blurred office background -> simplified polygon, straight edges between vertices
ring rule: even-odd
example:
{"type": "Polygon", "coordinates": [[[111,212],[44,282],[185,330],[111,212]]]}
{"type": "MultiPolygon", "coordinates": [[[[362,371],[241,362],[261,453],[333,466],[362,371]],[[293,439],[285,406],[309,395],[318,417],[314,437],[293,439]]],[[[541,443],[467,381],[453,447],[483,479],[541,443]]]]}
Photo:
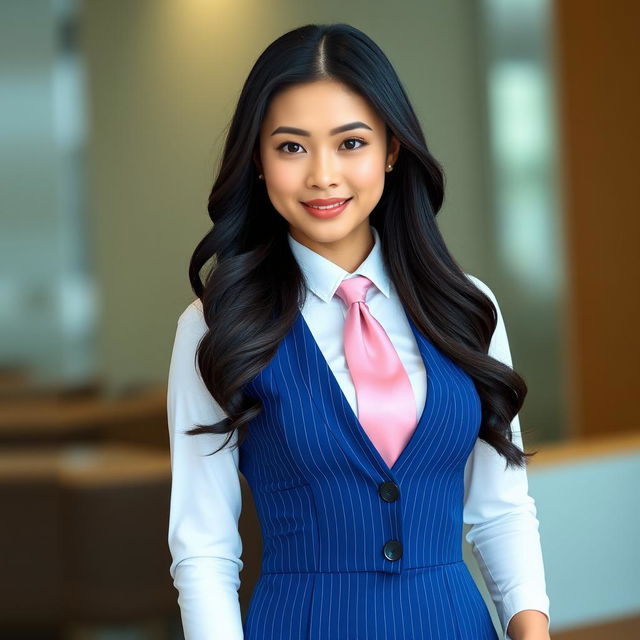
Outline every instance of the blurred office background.
{"type": "MultiPolygon", "coordinates": [[[[169,360],[178,315],[194,297],[186,277],[189,256],[209,225],[206,202],[228,124],[243,81],[259,53],[281,33],[308,22],[348,22],[373,36],[394,63],[423,124],[428,144],[447,172],[448,188],[439,223],[462,268],[489,283],[502,306],[515,365],[530,387],[521,418],[527,448],[540,451],[529,464],[529,484],[538,508],[551,610],[551,630],[554,640],[635,638],[640,620],[640,522],[637,493],[640,480],[638,289],[640,279],[637,157],[640,106],[637,33],[640,5],[632,0],[495,0],[307,2],[288,0],[0,0],[0,520],[0,637],[87,640],[181,639],[182,635],[166,540],[170,478],[165,394],[169,360]]],[[[243,481],[242,533],[244,544],[241,602],[245,611],[258,573],[261,544],[250,491],[243,481]]],[[[465,541],[465,557],[500,629],[485,586],[465,541]]]]}

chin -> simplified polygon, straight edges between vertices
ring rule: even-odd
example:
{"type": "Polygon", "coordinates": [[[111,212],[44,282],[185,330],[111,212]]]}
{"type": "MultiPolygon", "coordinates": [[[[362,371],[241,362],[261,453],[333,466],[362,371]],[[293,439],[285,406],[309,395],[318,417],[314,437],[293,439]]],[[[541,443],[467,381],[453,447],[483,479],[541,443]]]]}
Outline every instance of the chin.
{"type": "Polygon", "coordinates": [[[339,241],[346,237],[353,232],[364,223],[367,223],[368,217],[360,221],[356,221],[347,218],[341,219],[339,215],[337,218],[328,220],[317,220],[307,221],[303,224],[292,223],[292,226],[296,228],[297,232],[318,243],[331,243],[339,241]]]}

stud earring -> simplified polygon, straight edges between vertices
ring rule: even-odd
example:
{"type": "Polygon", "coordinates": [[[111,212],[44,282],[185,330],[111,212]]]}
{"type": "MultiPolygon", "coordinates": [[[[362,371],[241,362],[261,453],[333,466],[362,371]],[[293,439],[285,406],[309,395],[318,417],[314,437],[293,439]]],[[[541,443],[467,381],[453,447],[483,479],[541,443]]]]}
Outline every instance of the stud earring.
{"type": "Polygon", "coordinates": [[[393,165],[391,164],[387,164],[387,171],[391,171],[393,169],[393,165]]]}
{"type": "Polygon", "coordinates": [[[263,174],[259,174],[258,177],[259,179],[263,179],[263,174]]]}

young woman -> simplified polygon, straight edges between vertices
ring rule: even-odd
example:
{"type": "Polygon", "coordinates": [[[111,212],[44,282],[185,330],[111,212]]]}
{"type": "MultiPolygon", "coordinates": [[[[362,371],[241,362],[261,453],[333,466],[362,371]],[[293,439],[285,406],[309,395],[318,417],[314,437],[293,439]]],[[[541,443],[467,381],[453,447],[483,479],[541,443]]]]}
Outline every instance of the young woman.
{"type": "Polygon", "coordinates": [[[207,208],[214,225],[193,253],[189,273],[196,298],[179,317],[169,374],[168,409],[173,473],[169,530],[171,568],[187,640],[480,640],[497,638],[490,614],[462,558],[462,522],[471,524],[468,536],[507,637],[517,640],[548,639],[549,610],[535,502],[528,494],[526,460],[518,416],[528,387],[513,369],[505,327],[495,295],[483,281],[462,271],[446,248],[435,219],[443,200],[443,171],[428,149],[416,115],[389,60],[370,38],[350,25],[307,25],[280,36],[259,56],[241,92],[207,208]],[[250,484],[261,526],[263,551],[260,576],[243,622],[237,596],[242,546],[237,527],[241,506],[239,471],[250,484]],[[201,269],[215,256],[215,264],[201,280],[201,269]]]}

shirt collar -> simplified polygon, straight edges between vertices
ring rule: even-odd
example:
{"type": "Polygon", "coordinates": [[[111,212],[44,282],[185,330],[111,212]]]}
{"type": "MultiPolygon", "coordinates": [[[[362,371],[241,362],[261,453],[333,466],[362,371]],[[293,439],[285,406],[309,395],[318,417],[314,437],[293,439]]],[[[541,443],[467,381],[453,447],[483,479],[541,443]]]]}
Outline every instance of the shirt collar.
{"type": "Polygon", "coordinates": [[[329,302],[333,297],[342,280],[353,275],[363,275],[370,279],[377,288],[388,298],[390,297],[390,280],[384,264],[381,248],[381,241],[377,230],[372,225],[371,227],[375,242],[374,246],[368,255],[358,268],[351,274],[326,258],[294,239],[290,232],[287,233],[289,245],[305,277],[307,288],[324,301],[329,302]]]}

